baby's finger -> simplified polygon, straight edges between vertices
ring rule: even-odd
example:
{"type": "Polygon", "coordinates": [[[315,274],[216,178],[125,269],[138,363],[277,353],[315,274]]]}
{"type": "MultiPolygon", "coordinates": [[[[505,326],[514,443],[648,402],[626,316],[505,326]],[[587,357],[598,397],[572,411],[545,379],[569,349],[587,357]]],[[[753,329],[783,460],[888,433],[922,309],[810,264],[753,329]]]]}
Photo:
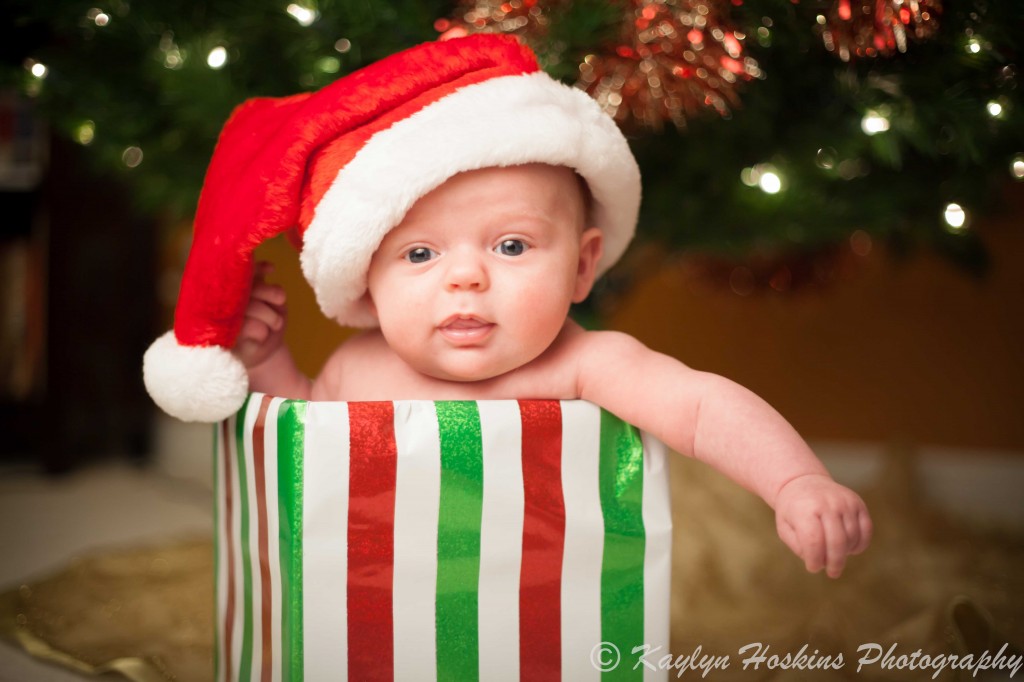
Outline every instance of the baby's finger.
{"type": "Polygon", "coordinates": [[[805,561],[805,566],[809,572],[816,573],[825,566],[826,556],[826,538],[819,518],[814,517],[803,521],[797,529],[800,545],[802,549],[801,554],[805,561]]]}
{"type": "Polygon", "coordinates": [[[284,316],[282,310],[274,306],[258,301],[251,301],[246,311],[246,319],[259,321],[271,330],[277,331],[284,325],[284,316]]]}
{"type": "Polygon", "coordinates": [[[251,317],[247,317],[244,322],[239,334],[239,341],[237,345],[241,347],[248,342],[261,343],[267,339],[270,333],[270,329],[266,323],[260,320],[251,317]]]}
{"type": "Polygon", "coordinates": [[[284,289],[277,285],[268,284],[263,282],[257,282],[252,286],[251,298],[257,300],[274,305],[283,305],[286,301],[286,295],[284,289]]]}
{"type": "Polygon", "coordinates": [[[861,531],[857,513],[855,512],[843,514],[841,518],[842,525],[846,536],[846,549],[847,553],[853,553],[856,547],[860,546],[860,541],[861,531]]]}
{"type": "Polygon", "coordinates": [[[788,523],[781,520],[777,522],[777,531],[780,538],[789,549],[802,558],[802,554],[800,544],[795,529],[788,523]]]}
{"type": "Polygon", "coordinates": [[[826,571],[830,578],[839,578],[845,566],[848,550],[847,537],[842,520],[834,515],[826,515],[822,520],[822,525],[825,533],[827,550],[826,571]]]}
{"type": "Polygon", "coordinates": [[[858,554],[867,549],[873,534],[873,523],[866,509],[863,509],[858,512],[858,524],[860,532],[859,537],[859,541],[856,547],[851,550],[851,554],[858,554]]]}

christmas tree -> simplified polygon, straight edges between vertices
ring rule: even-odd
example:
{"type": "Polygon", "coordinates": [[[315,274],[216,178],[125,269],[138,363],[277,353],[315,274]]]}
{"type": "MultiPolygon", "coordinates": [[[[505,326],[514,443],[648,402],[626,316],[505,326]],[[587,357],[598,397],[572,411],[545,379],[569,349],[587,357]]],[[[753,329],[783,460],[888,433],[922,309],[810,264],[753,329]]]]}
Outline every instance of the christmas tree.
{"type": "Polygon", "coordinates": [[[970,226],[977,215],[992,209],[1006,183],[1024,178],[1024,105],[1016,62],[1024,27],[1024,4],[983,0],[547,0],[392,1],[334,0],[268,1],[197,0],[144,3],[110,0],[94,5],[64,0],[37,3],[26,0],[5,5],[2,85],[21,90],[60,132],[86,147],[96,166],[129,178],[141,210],[161,215],[169,225],[192,214],[216,135],[233,107],[249,96],[277,96],[314,89],[385,55],[440,35],[489,30],[513,33],[533,46],[550,73],[591,93],[627,131],[646,180],[639,236],[660,254],[684,252],[767,263],[761,284],[785,289],[800,284],[801,265],[838,252],[863,251],[875,238],[897,246],[937,248],[973,272],[985,269],[985,252],[970,226]],[[789,263],[786,282],[771,280],[779,263],[789,263]]]}

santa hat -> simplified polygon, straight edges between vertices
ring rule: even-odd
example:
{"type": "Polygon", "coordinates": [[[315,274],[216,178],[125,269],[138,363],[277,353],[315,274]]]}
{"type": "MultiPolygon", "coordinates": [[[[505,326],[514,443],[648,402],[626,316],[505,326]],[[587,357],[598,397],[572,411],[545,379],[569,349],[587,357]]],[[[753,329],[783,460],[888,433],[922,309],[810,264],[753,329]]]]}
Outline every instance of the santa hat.
{"type": "Polygon", "coordinates": [[[344,325],[368,327],[377,324],[364,299],[367,270],[374,250],[417,200],[457,173],[487,167],[540,163],[572,167],[586,181],[593,197],[592,223],[603,230],[604,254],[597,267],[600,275],[620,257],[634,233],[640,197],[639,171],[626,141],[610,117],[585,93],[557,82],[540,70],[532,53],[511,37],[480,34],[413,47],[346,76],[318,91],[289,97],[252,99],[236,108],[220,135],[204,183],[195,220],[193,245],[183,275],[173,330],[156,340],[144,356],[144,379],[151,397],[167,413],[186,421],[218,421],[236,412],[247,397],[247,370],[230,351],[242,326],[254,272],[253,250],[263,241],[286,231],[301,248],[301,265],[323,312],[344,325]]]}

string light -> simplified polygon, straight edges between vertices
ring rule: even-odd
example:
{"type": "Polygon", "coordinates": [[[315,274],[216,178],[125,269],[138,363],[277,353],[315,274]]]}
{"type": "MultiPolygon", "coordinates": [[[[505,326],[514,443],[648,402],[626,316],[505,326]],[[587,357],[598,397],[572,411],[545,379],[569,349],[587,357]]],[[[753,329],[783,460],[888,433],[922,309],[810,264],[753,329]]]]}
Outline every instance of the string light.
{"type": "Polygon", "coordinates": [[[973,54],[979,54],[982,50],[982,44],[980,40],[975,37],[971,37],[968,41],[965,48],[968,53],[973,54]]]}
{"type": "Polygon", "coordinates": [[[762,26],[757,28],[756,35],[757,35],[759,44],[763,47],[771,47],[771,32],[769,26],[762,26]]]}
{"type": "Polygon", "coordinates": [[[45,65],[40,62],[31,59],[26,61],[25,66],[28,71],[36,78],[42,80],[48,75],[49,69],[45,65]]]}
{"type": "Polygon", "coordinates": [[[338,58],[331,56],[319,58],[316,63],[316,67],[319,72],[330,74],[337,73],[340,69],[341,62],[338,58]]]}
{"type": "Polygon", "coordinates": [[[987,103],[986,108],[989,115],[993,118],[1002,118],[1005,110],[1003,106],[1000,102],[994,100],[987,103]]]}
{"type": "Polygon", "coordinates": [[[764,163],[753,167],[745,168],[741,172],[741,180],[747,187],[757,187],[766,193],[771,194],[775,194],[781,191],[784,185],[783,178],[779,170],[770,164],[764,163]]]}
{"type": "Polygon", "coordinates": [[[884,111],[869,110],[863,117],[861,123],[861,127],[864,133],[870,136],[883,132],[888,131],[890,127],[890,121],[884,111]]]}
{"type": "Polygon", "coordinates": [[[227,63],[227,50],[222,46],[218,46],[210,51],[207,57],[207,63],[210,68],[215,69],[220,69],[227,63]]]}
{"type": "Polygon", "coordinates": [[[306,27],[310,26],[318,19],[319,15],[317,11],[313,9],[294,3],[287,5],[286,12],[294,18],[301,26],[306,27]]]}
{"type": "Polygon", "coordinates": [[[75,130],[74,136],[77,141],[85,147],[93,142],[95,135],[95,126],[94,122],[90,120],[86,120],[79,125],[75,130]]]}
{"type": "Polygon", "coordinates": [[[136,146],[129,146],[122,152],[122,161],[128,168],[134,168],[140,165],[143,159],[143,153],[140,147],[136,146]]]}
{"type": "Polygon", "coordinates": [[[1010,171],[1012,176],[1017,180],[1024,180],[1024,154],[1018,154],[1011,160],[1010,171]]]}
{"type": "Polygon", "coordinates": [[[948,203],[945,208],[943,215],[948,231],[956,233],[961,232],[966,228],[968,220],[968,215],[964,208],[955,203],[948,203]]]}
{"type": "Polygon", "coordinates": [[[103,27],[108,25],[110,21],[110,15],[107,14],[100,9],[96,8],[91,8],[87,14],[87,18],[95,23],[96,26],[103,27]]]}
{"type": "Polygon", "coordinates": [[[167,30],[162,34],[159,44],[159,48],[164,54],[163,64],[167,69],[177,70],[183,67],[185,60],[185,54],[178,46],[174,40],[174,36],[173,31],[167,30]]]}
{"type": "Polygon", "coordinates": [[[176,70],[180,69],[184,64],[184,56],[180,49],[175,47],[165,52],[164,63],[165,68],[176,70]]]}
{"type": "Polygon", "coordinates": [[[765,192],[769,194],[775,194],[782,190],[782,179],[775,171],[766,171],[762,173],[758,183],[759,187],[765,192]]]}

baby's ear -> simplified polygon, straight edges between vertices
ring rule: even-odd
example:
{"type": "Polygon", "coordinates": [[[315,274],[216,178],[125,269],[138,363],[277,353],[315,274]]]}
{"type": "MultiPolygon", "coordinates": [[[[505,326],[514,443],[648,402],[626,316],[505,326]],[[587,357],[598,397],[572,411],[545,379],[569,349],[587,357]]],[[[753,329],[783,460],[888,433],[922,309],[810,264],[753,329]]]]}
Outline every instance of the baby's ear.
{"type": "Polygon", "coordinates": [[[572,300],[575,304],[581,302],[588,296],[596,278],[596,267],[603,253],[603,234],[599,228],[591,227],[582,231],[580,238],[579,258],[576,278],[576,284],[572,300]]]}

